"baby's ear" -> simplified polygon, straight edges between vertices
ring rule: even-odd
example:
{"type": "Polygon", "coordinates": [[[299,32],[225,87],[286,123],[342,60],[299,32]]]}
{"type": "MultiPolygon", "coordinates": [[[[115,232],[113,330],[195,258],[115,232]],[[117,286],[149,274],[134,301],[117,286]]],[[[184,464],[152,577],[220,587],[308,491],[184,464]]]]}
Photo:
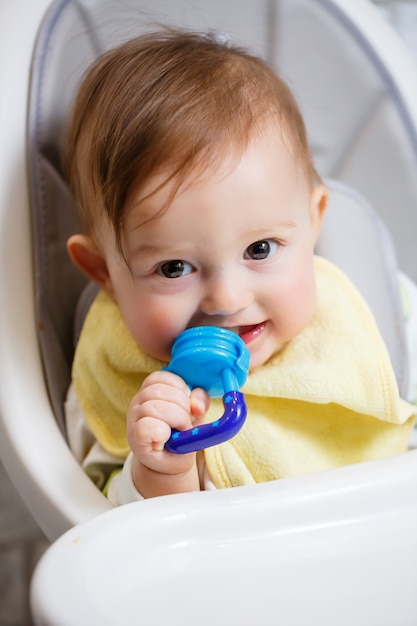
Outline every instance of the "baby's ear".
{"type": "Polygon", "coordinates": [[[311,192],[310,203],[310,213],[311,221],[315,238],[316,241],[320,233],[322,222],[324,216],[328,201],[328,193],[327,188],[321,184],[314,187],[311,192]]]}
{"type": "Polygon", "coordinates": [[[105,256],[94,240],[89,236],[81,234],[77,234],[70,237],[67,242],[67,249],[70,257],[75,266],[79,268],[86,276],[95,282],[113,298],[113,290],[110,276],[105,256]]]}

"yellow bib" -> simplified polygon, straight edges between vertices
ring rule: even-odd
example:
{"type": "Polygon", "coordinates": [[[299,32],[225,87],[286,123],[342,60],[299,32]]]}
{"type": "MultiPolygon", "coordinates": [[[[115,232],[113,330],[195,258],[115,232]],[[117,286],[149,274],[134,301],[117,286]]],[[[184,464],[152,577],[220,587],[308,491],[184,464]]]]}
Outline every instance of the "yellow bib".
{"type": "MultiPolygon", "coordinates": [[[[304,474],[398,453],[406,449],[415,414],[415,408],[399,398],[396,382],[388,354],[369,309],[346,276],[328,261],[316,256],[317,303],[315,313],[308,327],[263,365],[250,374],[243,389],[248,407],[248,416],[244,426],[234,439],[204,451],[206,463],[213,482],[219,488],[260,482],[304,474]]],[[[145,354],[134,342],[117,306],[105,293],[100,292],[88,313],[77,348],[73,366],[73,381],[85,417],[96,438],[107,451],[124,459],[129,451],[126,435],[126,416],[129,403],[148,374],[162,367],[163,363],[145,354]]],[[[221,400],[213,400],[206,421],[212,421],[222,414],[221,400]]]]}

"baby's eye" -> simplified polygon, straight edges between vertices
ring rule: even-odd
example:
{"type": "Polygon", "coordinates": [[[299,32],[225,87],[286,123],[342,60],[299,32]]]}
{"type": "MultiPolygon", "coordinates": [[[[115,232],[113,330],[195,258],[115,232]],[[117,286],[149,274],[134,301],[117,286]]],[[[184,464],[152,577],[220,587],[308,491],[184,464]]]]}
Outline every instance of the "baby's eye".
{"type": "Polygon", "coordinates": [[[188,263],[182,260],[171,260],[163,263],[159,266],[158,271],[159,274],[167,278],[172,279],[181,277],[191,273],[193,271],[193,267],[188,263]]]}
{"type": "Polygon", "coordinates": [[[276,241],[268,240],[261,240],[255,242],[248,247],[245,252],[245,258],[251,258],[249,259],[260,260],[265,259],[277,252],[279,245],[276,241]]]}

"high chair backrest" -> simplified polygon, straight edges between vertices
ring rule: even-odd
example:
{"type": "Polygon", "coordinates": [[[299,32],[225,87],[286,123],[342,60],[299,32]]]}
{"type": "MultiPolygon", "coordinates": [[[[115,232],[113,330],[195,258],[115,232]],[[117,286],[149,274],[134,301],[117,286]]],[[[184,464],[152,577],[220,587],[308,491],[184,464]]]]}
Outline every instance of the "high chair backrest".
{"type": "MultiPolygon", "coordinates": [[[[15,214],[10,215],[13,192],[10,180],[5,181],[1,207],[0,279],[11,291],[3,305],[1,425],[4,441],[1,453],[12,474],[20,464],[25,468],[15,481],[50,537],[107,505],[86,486],[80,492],[95,503],[72,508],[56,483],[52,487],[50,473],[69,467],[76,483],[80,475],[59,443],[60,457],[45,459],[40,452],[33,460],[30,446],[19,442],[24,433],[42,449],[46,437],[49,446],[58,439],[53,435],[48,439],[41,428],[52,416],[36,385],[44,385],[34,334],[30,271],[28,198],[32,213],[35,274],[36,321],[47,390],[55,417],[64,433],[63,403],[70,378],[73,344],[74,311],[86,281],[71,264],[64,249],[67,236],[80,229],[61,167],[65,143],[65,122],[80,78],[91,61],[104,50],[147,29],[156,29],[161,22],[198,30],[219,30],[268,60],[290,84],[305,116],[311,146],[320,175],[340,179],[362,192],[386,222],[393,235],[402,269],[417,279],[417,257],[414,253],[413,231],[417,228],[417,130],[417,81],[413,62],[398,37],[368,0],[230,0],[226,2],[194,0],[54,0],[44,15],[48,0],[24,0],[17,8],[0,9],[8,19],[0,19],[0,28],[7,28],[9,46],[15,33],[27,33],[19,54],[27,60],[34,45],[31,68],[22,64],[14,70],[13,81],[20,81],[18,95],[28,94],[27,140],[28,150],[28,193],[24,192],[15,214]],[[27,485],[38,463],[47,483],[37,501],[27,485]],[[31,422],[26,431],[24,392],[34,404],[39,430],[31,422]],[[17,267],[5,267],[20,246],[23,255],[17,267]],[[55,519],[46,520],[44,502],[53,503],[55,519]],[[22,304],[26,308],[25,327],[15,321],[22,304]],[[28,346],[23,368],[17,357],[24,352],[24,340],[28,346]],[[34,44],[35,35],[40,16],[44,16],[34,44]],[[15,377],[6,375],[11,364],[15,377]],[[24,380],[16,383],[20,372],[24,380]],[[33,368],[35,375],[27,382],[33,368]]],[[[395,278],[396,265],[388,238],[368,203],[339,183],[331,183],[331,206],[318,250],[336,261],[351,275],[372,307],[390,351],[400,388],[405,389],[406,375],[403,326],[395,278]]],[[[6,86],[4,137],[13,142],[9,128],[20,128],[26,123],[22,116],[17,122],[10,91],[6,86]]],[[[25,185],[22,142],[14,145],[19,167],[7,169],[16,187],[25,185]]],[[[4,66],[3,75],[11,84],[11,75],[4,66]]],[[[4,59],[11,59],[3,39],[4,59]]],[[[71,485],[71,497],[77,498],[75,486],[71,485]]]]}

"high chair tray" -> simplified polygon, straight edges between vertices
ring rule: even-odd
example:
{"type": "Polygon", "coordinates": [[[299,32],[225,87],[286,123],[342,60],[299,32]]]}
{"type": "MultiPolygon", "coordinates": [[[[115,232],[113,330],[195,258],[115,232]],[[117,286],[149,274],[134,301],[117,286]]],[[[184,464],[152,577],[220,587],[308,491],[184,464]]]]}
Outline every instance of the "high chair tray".
{"type": "Polygon", "coordinates": [[[284,625],[319,624],[323,626],[414,626],[417,622],[417,450],[399,456],[310,476],[242,488],[158,498],[121,507],[105,513],[67,532],[46,552],[36,570],[31,591],[35,623],[64,626],[87,624],[113,625],[156,624],[212,626],[216,624],[263,625],[284,625]]]}

